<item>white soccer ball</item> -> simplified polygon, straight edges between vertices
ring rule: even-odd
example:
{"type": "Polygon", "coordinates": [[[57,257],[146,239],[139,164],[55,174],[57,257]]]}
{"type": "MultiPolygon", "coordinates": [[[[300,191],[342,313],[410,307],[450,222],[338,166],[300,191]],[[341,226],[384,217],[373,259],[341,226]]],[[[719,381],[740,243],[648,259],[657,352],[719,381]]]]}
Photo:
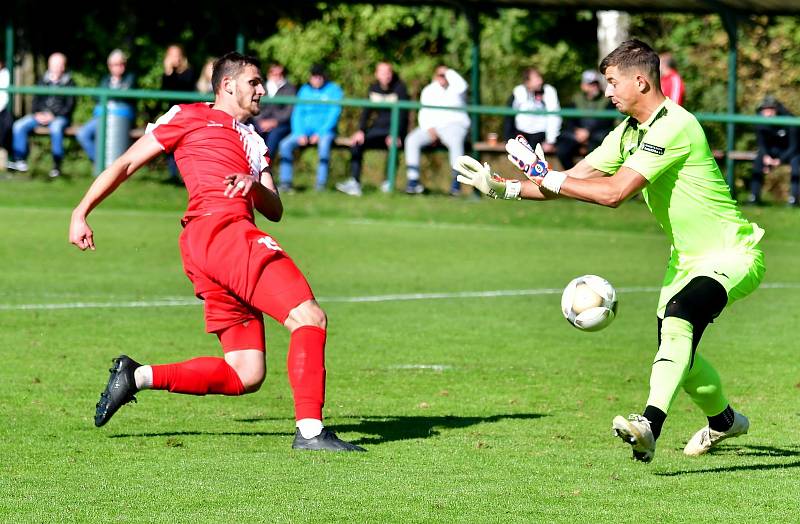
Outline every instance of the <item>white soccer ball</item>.
{"type": "Polygon", "coordinates": [[[615,319],[617,307],[617,298],[615,289],[608,281],[601,277],[594,275],[585,275],[573,279],[564,290],[561,303],[563,315],[573,326],[584,331],[598,331],[608,326],[615,319]]]}

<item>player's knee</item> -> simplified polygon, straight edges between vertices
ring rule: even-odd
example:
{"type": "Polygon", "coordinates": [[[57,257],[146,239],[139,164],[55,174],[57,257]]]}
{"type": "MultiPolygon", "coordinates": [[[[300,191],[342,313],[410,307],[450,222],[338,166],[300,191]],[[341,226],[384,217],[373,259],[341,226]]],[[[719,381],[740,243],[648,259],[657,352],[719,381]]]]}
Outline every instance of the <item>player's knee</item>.
{"type": "Polygon", "coordinates": [[[291,331],[300,327],[307,326],[312,326],[326,329],[327,325],[327,317],[323,309],[314,300],[309,300],[299,305],[291,311],[285,323],[291,331]]]}
{"type": "Polygon", "coordinates": [[[709,277],[701,276],[693,279],[667,303],[665,310],[665,317],[674,317],[683,319],[691,323],[696,327],[704,327],[720,314],[727,302],[727,293],[724,287],[717,281],[709,277]]]}
{"type": "Polygon", "coordinates": [[[254,374],[243,378],[240,375],[240,379],[244,388],[244,394],[253,393],[259,391],[265,379],[265,374],[261,374],[260,376],[254,374]]]}

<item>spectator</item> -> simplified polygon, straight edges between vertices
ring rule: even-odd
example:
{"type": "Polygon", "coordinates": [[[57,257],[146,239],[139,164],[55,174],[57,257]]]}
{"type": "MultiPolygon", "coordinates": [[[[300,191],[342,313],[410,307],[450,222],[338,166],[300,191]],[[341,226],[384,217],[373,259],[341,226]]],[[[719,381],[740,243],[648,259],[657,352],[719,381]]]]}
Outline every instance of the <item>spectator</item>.
{"type": "MultiPolygon", "coordinates": [[[[38,126],[48,126],[50,133],[53,167],[49,173],[50,178],[61,176],[61,166],[64,155],[63,140],[65,128],[69,125],[75,102],[74,96],[48,94],[33,96],[32,113],[27,115],[16,121],[13,125],[13,131],[12,160],[8,162],[9,169],[24,172],[28,170],[27,158],[28,154],[28,135],[38,126]]],[[[50,55],[48,59],[48,68],[38,85],[42,87],[68,87],[76,85],[66,70],[67,60],[64,54],[57,52],[50,55]]]]}
{"type": "Polygon", "coordinates": [[[217,58],[212,57],[207,59],[201,71],[195,86],[197,92],[208,94],[213,94],[212,81],[213,66],[217,58]]]}
{"type": "MultiPolygon", "coordinates": [[[[315,187],[315,191],[323,191],[327,182],[331,147],[336,134],[336,129],[341,112],[341,106],[329,104],[296,104],[291,116],[291,133],[279,143],[279,153],[281,158],[280,171],[280,191],[290,191],[292,187],[294,151],[299,147],[314,145],[318,146],[319,161],[315,187]]],[[[297,93],[298,99],[309,100],[342,100],[343,92],[339,85],[328,80],[322,66],[314,65],[311,69],[308,83],[303,85],[297,93]]]]}
{"type": "MultiPolygon", "coordinates": [[[[267,103],[262,106],[261,112],[254,119],[256,129],[265,141],[272,161],[276,159],[280,142],[291,132],[291,124],[292,106],[287,104],[279,104],[267,103]]],[[[296,87],[287,81],[285,67],[278,63],[274,63],[269,66],[267,74],[266,91],[266,97],[271,98],[278,96],[294,97],[297,92],[296,87]]]]}
{"type": "MultiPolygon", "coordinates": [[[[448,149],[449,165],[454,165],[456,159],[464,153],[464,143],[470,124],[470,118],[464,110],[421,108],[418,113],[418,127],[410,132],[406,138],[404,148],[408,182],[405,193],[418,194],[423,192],[424,188],[419,180],[420,174],[419,170],[421,151],[423,147],[439,142],[448,149]]],[[[436,67],[432,81],[421,92],[420,103],[426,105],[462,108],[467,104],[465,99],[468,85],[461,75],[441,63],[436,67]]],[[[452,196],[460,193],[460,184],[453,169],[451,191],[452,196]]]]}
{"type": "Polygon", "coordinates": [[[683,105],[685,93],[685,85],[676,68],[676,64],[671,53],[662,53],[659,55],[660,65],[660,82],[661,88],[664,94],[673,101],[680,105],[683,105]]]}
{"type": "MultiPolygon", "coordinates": [[[[135,86],[135,76],[131,73],[126,71],[127,58],[124,52],[119,49],[115,49],[108,55],[107,64],[109,73],[102,78],[99,87],[118,90],[127,90],[135,86]]],[[[119,144],[116,152],[112,152],[110,158],[115,160],[128,146],[127,141],[128,131],[135,116],[134,107],[128,99],[110,99],[106,109],[109,116],[116,117],[127,120],[128,125],[124,126],[126,139],[119,144]]],[[[96,154],[95,140],[98,123],[102,112],[102,107],[98,103],[93,110],[93,117],[78,130],[76,138],[90,159],[94,162],[96,154]]]]}
{"type": "MultiPolygon", "coordinates": [[[[391,145],[390,129],[391,125],[391,110],[387,108],[373,108],[365,107],[361,114],[359,122],[359,130],[354,133],[351,138],[351,160],[350,164],[351,178],[345,182],[336,185],[336,189],[352,196],[361,196],[361,185],[360,181],[364,149],[387,148],[391,145]],[[374,119],[370,120],[374,113],[374,119]]],[[[408,93],[405,85],[395,73],[391,64],[387,62],[379,62],[375,69],[375,81],[369,87],[367,96],[371,102],[395,102],[399,100],[408,100],[408,93]]],[[[401,147],[402,141],[399,137],[405,136],[407,132],[408,116],[406,111],[400,111],[397,146],[401,147]]],[[[388,179],[381,186],[382,192],[389,192],[388,179]]]]}
{"type": "MultiPolygon", "coordinates": [[[[190,65],[182,47],[176,44],[172,44],[166,48],[163,64],[164,71],[162,76],[161,89],[167,91],[180,91],[193,92],[196,88],[194,73],[190,65]]],[[[179,171],[173,154],[169,153],[167,156],[167,165],[169,173],[168,183],[182,184],[179,171]]],[[[187,101],[183,100],[171,100],[167,102],[170,107],[187,101]]]]}
{"type": "MultiPolygon", "coordinates": [[[[0,91],[0,146],[8,155],[11,150],[11,131],[13,123],[13,119],[11,109],[9,106],[10,97],[7,91],[0,91]]],[[[4,62],[0,58],[0,88],[7,88],[10,84],[10,74],[4,62]]]]}
{"type": "MultiPolygon", "coordinates": [[[[752,204],[760,204],[764,176],[778,166],[790,164],[791,169],[789,205],[799,205],[800,189],[800,155],[798,151],[798,130],[795,126],[762,124],[755,126],[757,145],[757,153],[753,165],[748,202],[752,204]]],[[[777,116],[794,116],[774,96],[768,95],[762,100],[757,111],[761,116],[771,118],[777,116]]]]}
{"type": "MultiPolygon", "coordinates": [[[[504,133],[507,140],[522,134],[532,145],[541,144],[545,153],[554,153],[556,149],[556,142],[559,135],[562,121],[561,117],[557,115],[520,114],[506,117],[504,123],[504,133]]],[[[518,85],[514,88],[507,104],[516,110],[525,111],[537,110],[544,111],[560,111],[560,105],[556,89],[549,84],[545,84],[539,71],[534,68],[527,68],[523,76],[523,83],[518,85]]]]}
{"type": "MultiPolygon", "coordinates": [[[[577,156],[584,156],[597,147],[611,130],[613,126],[613,120],[593,117],[581,117],[564,120],[562,130],[557,142],[557,156],[564,169],[569,169],[573,167],[577,156]]],[[[613,108],[610,102],[604,95],[601,84],[602,78],[598,71],[588,70],[582,73],[580,87],[581,91],[572,98],[572,106],[577,109],[584,110],[604,110],[613,108]]]]}

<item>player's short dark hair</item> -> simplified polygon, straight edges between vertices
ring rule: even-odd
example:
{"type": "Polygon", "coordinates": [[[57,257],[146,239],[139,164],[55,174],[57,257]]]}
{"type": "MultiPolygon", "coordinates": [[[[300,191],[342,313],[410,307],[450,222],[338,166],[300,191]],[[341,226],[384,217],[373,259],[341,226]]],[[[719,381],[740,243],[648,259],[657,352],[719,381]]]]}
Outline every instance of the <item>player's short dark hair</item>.
{"type": "Polygon", "coordinates": [[[607,68],[612,66],[625,71],[635,70],[645,75],[650,81],[656,85],[660,85],[659,56],[649,45],[637,39],[631,39],[622,43],[602,60],[599,67],[600,73],[605,74],[607,68]]]}
{"type": "Polygon", "coordinates": [[[234,77],[241,73],[245,66],[250,65],[254,66],[260,70],[261,66],[260,62],[256,57],[241,54],[237,52],[229,52],[218,59],[214,62],[211,82],[213,91],[216,95],[221,85],[222,79],[227,76],[234,77]]]}

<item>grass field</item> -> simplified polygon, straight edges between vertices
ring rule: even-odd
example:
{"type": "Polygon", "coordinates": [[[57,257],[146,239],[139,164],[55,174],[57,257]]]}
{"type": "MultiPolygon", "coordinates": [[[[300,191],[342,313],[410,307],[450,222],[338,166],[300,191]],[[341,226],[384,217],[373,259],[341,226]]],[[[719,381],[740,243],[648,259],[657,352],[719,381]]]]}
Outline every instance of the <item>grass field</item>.
{"type": "Polygon", "coordinates": [[[767,275],[764,288],[724,313],[707,332],[700,349],[719,368],[733,404],[751,418],[751,434],[725,443],[709,456],[693,459],[682,456],[683,444],[706,421],[683,394],[679,397],[668,420],[652,465],[631,462],[629,448],[610,435],[611,418],[642,409],[656,340],[654,308],[669,247],[641,201],[633,201],[615,211],[569,202],[541,204],[370,194],[358,200],[334,194],[286,196],[286,220],[266,227],[299,262],[329,316],[327,423],[343,437],[369,448],[367,454],[319,454],[292,452],[292,404],[285,370],[286,332],[271,320],[267,326],[269,365],[267,382],[259,393],[239,398],[195,397],[145,391],[102,429],[92,427],[94,408],[112,357],[124,353],[151,364],[219,354],[215,337],[203,333],[202,308],[192,301],[190,284],[182,272],[177,248],[178,222],[185,200],[183,189],[133,180],[92,215],[98,251],[83,254],[67,244],[68,216],[89,181],[64,179],[51,183],[10,180],[0,182],[0,261],[0,522],[797,522],[800,514],[800,379],[795,328],[800,321],[800,212],[778,207],[746,209],[748,216],[766,228],[767,275]],[[608,278],[620,291],[619,318],[600,333],[580,333],[560,317],[558,290],[574,276],[593,272],[608,278]],[[475,296],[492,290],[510,292],[500,296],[475,296]]]}

